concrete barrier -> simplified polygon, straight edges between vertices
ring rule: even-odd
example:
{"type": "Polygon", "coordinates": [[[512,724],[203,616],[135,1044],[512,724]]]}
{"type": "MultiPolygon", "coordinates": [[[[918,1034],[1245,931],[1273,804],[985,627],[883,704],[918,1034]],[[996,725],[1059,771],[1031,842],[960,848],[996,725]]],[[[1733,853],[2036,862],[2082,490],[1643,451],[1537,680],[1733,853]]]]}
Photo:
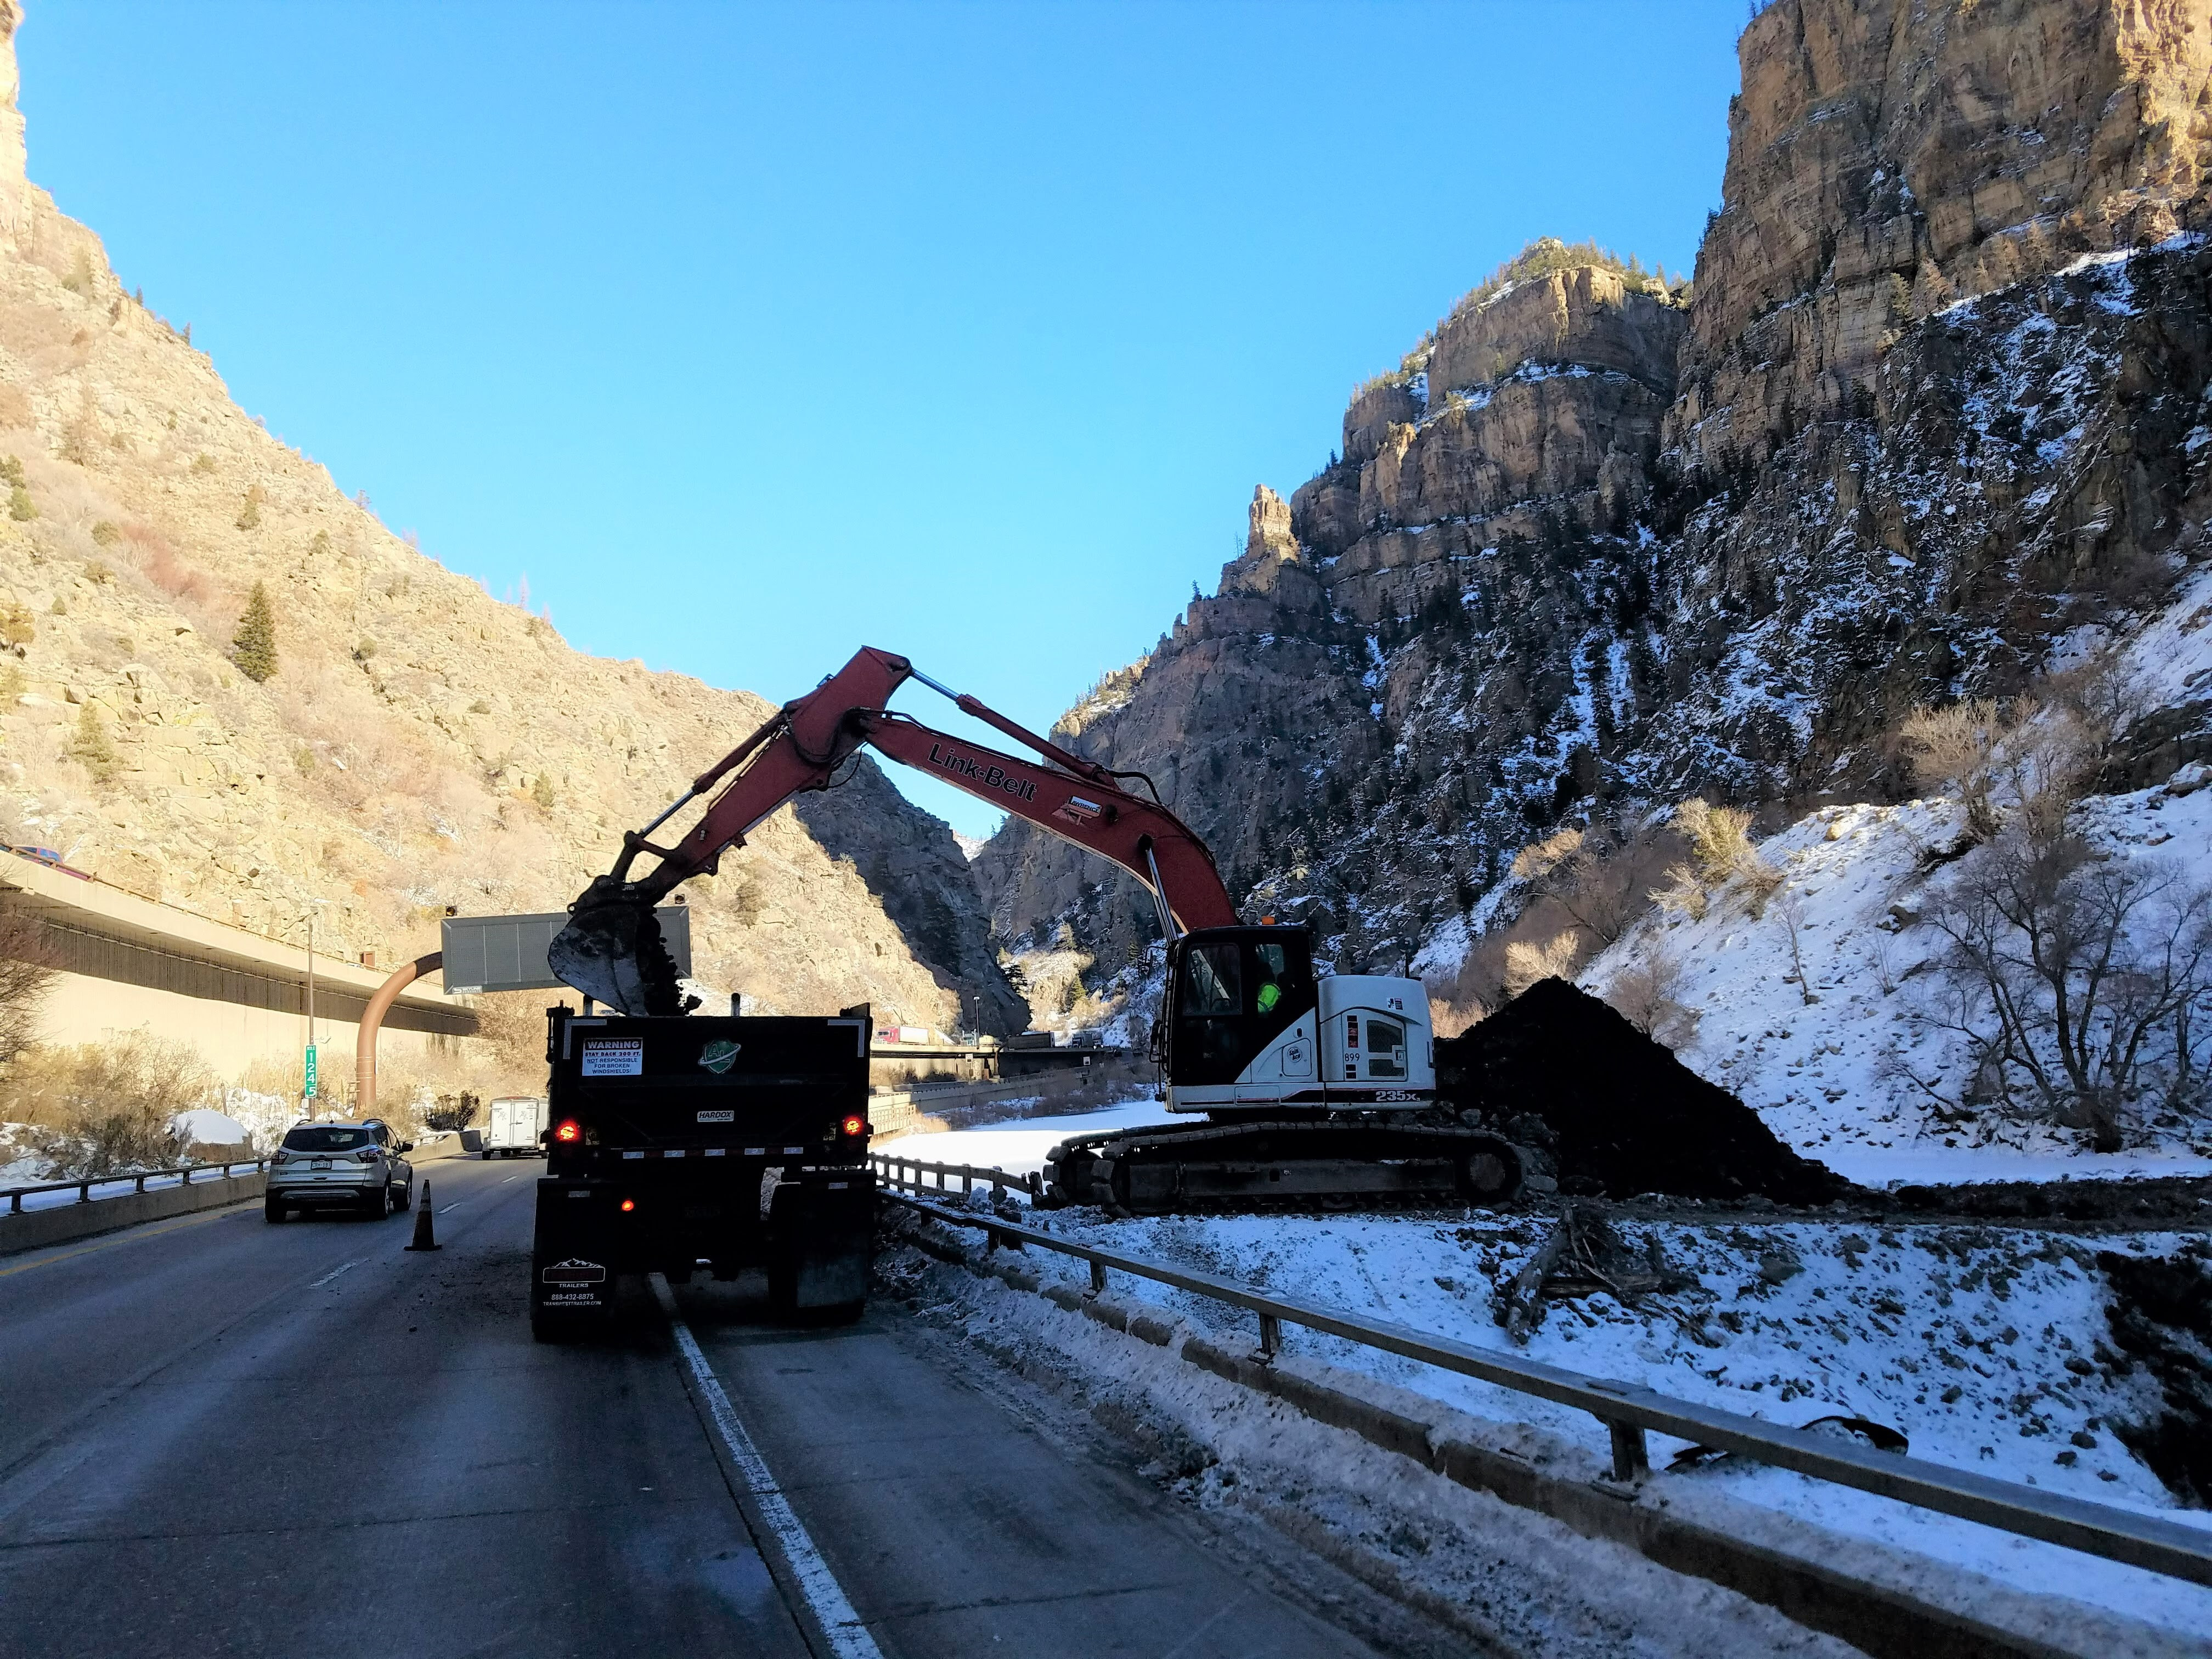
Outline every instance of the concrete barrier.
{"type": "MultiPolygon", "coordinates": [[[[0,1213],[0,1256],[264,1197],[266,1175],[258,1171],[230,1176],[209,1177],[181,1185],[14,1213],[0,1213]]],[[[407,1156],[414,1165],[462,1155],[458,1135],[423,1145],[407,1156]]]]}
{"type": "Polygon", "coordinates": [[[229,1176],[217,1176],[140,1194],[136,1193],[13,1214],[0,1214],[0,1255],[40,1248],[145,1223],[260,1199],[267,1184],[264,1173],[256,1172],[229,1176]]]}

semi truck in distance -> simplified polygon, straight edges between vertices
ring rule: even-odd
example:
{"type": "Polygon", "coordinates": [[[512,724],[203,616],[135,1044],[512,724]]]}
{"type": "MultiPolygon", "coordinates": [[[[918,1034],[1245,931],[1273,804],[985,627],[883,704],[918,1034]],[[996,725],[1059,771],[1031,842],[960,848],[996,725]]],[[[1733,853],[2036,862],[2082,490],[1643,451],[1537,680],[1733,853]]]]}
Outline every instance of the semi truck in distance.
{"type": "Polygon", "coordinates": [[[484,1158],[537,1155],[544,1150],[542,1138],[546,1128],[546,1101],[540,1097],[510,1097],[495,1098],[489,1104],[489,1123],[481,1142],[484,1158]]]}
{"type": "Polygon", "coordinates": [[[750,1267],[765,1267],[772,1304],[780,1313],[834,1321],[857,1318],[866,1302],[873,1233],[875,1181],[867,1163],[871,1012],[864,1005],[834,1018],[620,1016],[549,1009],[548,1172],[539,1180],[531,1272],[531,1328],[545,1342],[585,1334],[611,1316],[617,1280],[658,1272],[680,1285],[702,1271],[727,1280],[750,1267]]]}

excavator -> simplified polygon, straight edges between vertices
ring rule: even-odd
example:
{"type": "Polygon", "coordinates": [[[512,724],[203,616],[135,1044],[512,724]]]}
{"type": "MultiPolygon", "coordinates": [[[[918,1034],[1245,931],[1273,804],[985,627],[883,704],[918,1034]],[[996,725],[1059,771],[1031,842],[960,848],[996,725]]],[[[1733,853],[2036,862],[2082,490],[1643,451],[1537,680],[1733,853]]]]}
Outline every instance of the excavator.
{"type": "Polygon", "coordinates": [[[1030,732],[972,696],[953,691],[895,653],[866,647],[812,692],[784,706],[642,830],[628,832],[614,869],[590,883],[548,951],[553,973],[586,998],[633,1018],[683,1015],[690,1006],[653,915],[656,903],[690,878],[712,872],[751,830],[797,793],[835,787],[863,747],[937,778],[1117,865],[1150,892],[1166,945],[1166,992],[1152,1039],[1170,1114],[1200,1121],[1075,1137],[1054,1148],[1046,1165],[1048,1203],[1097,1206],[1118,1214],[1510,1201],[1522,1187],[1523,1161],[1516,1147],[1439,1102],[1425,989],[1412,978],[1317,972],[1310,928],[1240,918],[1206,846],[1164,803],[1146,775],[1102,766],[1030,732]],[[936,730],[886,706],[911,678],[1031,752],[1019,758],[936,730]],[[664,846],[647,838],[681,810],[720,786],[690,830],[664,846]]]}

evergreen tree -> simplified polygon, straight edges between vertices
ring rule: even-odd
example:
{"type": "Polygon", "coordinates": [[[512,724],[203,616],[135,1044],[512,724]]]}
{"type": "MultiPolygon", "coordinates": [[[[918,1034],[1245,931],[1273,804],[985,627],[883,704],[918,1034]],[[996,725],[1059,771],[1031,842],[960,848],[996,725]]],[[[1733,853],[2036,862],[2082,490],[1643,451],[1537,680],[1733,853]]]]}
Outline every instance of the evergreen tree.
{"type": "Polygon", "coordinates": [[[256,581],[233,640],[233,659],[242,673],[257,683],[266,682],[277,670],[278,663],[273,611],[263,583],[256,581]]]}
{"type": "Polygon", "coordinates": [[[82,706],[69,753],[81,763],[99,783],[105,784],[112,779],[118,767],[118,759],[103,721],[90,702],[82,706]]]}

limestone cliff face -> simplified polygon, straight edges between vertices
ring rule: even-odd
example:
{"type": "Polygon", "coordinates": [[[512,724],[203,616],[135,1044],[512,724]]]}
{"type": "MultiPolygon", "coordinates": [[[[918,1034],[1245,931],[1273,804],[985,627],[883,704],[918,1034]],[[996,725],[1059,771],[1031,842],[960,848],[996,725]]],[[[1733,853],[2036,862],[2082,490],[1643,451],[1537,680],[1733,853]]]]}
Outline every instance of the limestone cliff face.
{"type": "MultiPolygon", "coordinates": [[[[328,473],[236,407],[208,357],[124,291],[95,237],[26,182],[21,121],[10,99],[0,111],[0,459],[21,473],[0,542],[0,840],[44,845],[120,885],[270,934],[285,933],[318,908],[322,949],[391,961],[433,947],[444,905],[468,913],[558,908],[616,857],[621,840],[770,712],[761,698],[572,651],[550,623],[427,558],[337,490],[328,473]],[[257,582],[274,604],[279,669],[258,684],[233,661],[231,639],[257,582]]],[[[986,1030],[1019,1029],[1026,1015],[993,961],[976,889],[946,830],[866,772],[849,793],[775,816],[693,896],[699,977],[797,1012],[872,1000],[884,1015],[947,1028],[981,1010],[986,1030]]],[[[14,88],[15,6],[0,0],[0,88],[14,88]]]]}
{"type": "MultiPolygon", "coordinates": [[[[1341,459],[1292,494],[1288,540],[1263,490],[1248,550],[1146,658],[1070,714],[1064,727],[1084,751],[1146,770],[1215,848],[1249,908],[1313,918],[1339,961],[1398,963],[1497,884],[1515,848],[1559,823],[1611,817],[1699,791],[1751,802],[1899,787],[1881,736],[1916,701],[2021,684],[2065,629],[2124,619],[2196,557],[2212,500],[2212,258],[2203,244],[2212,22],[2203,6],[2092,0],[1778,0],[1746,29],[1724,195],[1701,252],[1692,300],[1595,261],[1563,270],[1553,243],[1483,289],[1346,412],[1341,459]],[[1260,591],[1255,571],[1310,573],[1260,591]]],[[[1141,896],[1016,825],[976,862],[1004,937],[1041,945],[1065,921],[1110,971],[1149,932],[1141,896]]],[[[2212,709],[2191,706],[2163,722],[2193,754],[2212,709]]]]}
{"type": "MultiPolygon", "coordinates": [[[[1344,902],[1290,890],[1330,859],[1331,822],[1370,815],[1389,795],[1404,750],[1395,731],[1421,682],[1422,637],[1491,605],[1540,625],[1549,596],[1472,586],[1529,565],[1526,546],[1540,538],[1610,538],[1645,496],[1684,324],[1682,308],[1647,278],[1584,265],[1508,283],[1453,314],[1398,379],[1362,389],[1345,415],[1343,459],[1299,489],[1287,508],[1263,485],[1250,507],[1246,552],[1225,568],[1217,595],[1195,601],[1151,655],[1066,716],[1058,729],[1091,757],[1150,773],[1167,802],[1212,844],[1234,890],[1265,882],[1296,913],[1350,921],[1344,902]]],[[[1037,945],[1067,920],[1109,971],[1138,951],[1152,924],[1150,901],[1073,850],[1016,823],[1007,826],[975,864],[1003,938],[1037,945]]],[[[1489,735],[1527,734],[1543,692],[1506,680],[1494,687],[1489,735]]],[[[1407,847],[1354,882],[1417,880],[1407,847]]],[[[1448,862],[1421,872],[1449,896],[1467,885],[1448,862]]]]}
{"type": "Polygon", "coordinates": [[[2212,153],[2212,19],[2195,0],[1994,0],[1933,5],[1904,0],[1778,0],[1750,25],[1741,40],[1742,90],[1730,106],[1730,149],[1722,200],[1700,251],[1692,337],[1669,438],[1698,460],[1761,457],[1796,426],[1844,410],[1903,331],[1955,301],[2049,274],[2084,254],[2150,245],[2199,223],[2212,153]]]}

